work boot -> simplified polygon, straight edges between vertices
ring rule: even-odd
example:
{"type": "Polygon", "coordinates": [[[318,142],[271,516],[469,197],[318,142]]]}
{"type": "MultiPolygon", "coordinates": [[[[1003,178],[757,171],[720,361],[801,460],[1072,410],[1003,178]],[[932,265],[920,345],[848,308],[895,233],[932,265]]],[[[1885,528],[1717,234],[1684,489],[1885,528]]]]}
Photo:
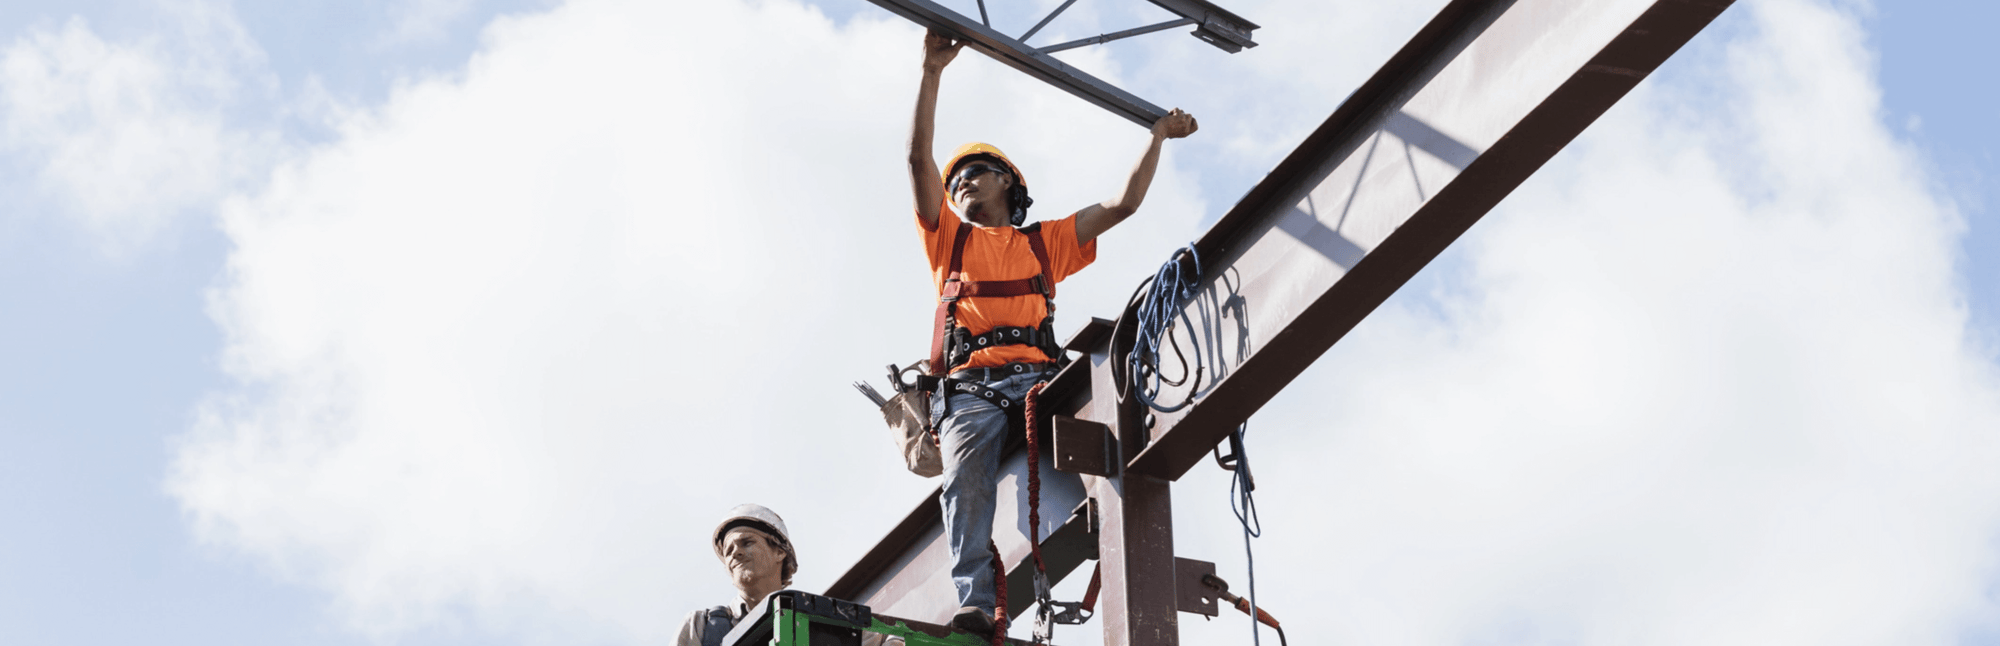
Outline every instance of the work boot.
{"type": "Polygon", "coordinates": [[[992,636],[995,627],[993,617],[986,611],[977,607],[968,606],[961,608],[948,624],[951,628],[987,637],[992,636]]]}

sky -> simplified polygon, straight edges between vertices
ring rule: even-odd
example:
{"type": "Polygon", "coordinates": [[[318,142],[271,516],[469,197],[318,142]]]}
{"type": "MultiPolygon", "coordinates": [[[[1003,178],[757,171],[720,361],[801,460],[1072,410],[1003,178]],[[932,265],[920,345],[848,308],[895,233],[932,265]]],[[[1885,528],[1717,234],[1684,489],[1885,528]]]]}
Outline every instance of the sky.
{"type": "MultiPolygon", "coordinates": [[[[0,5],[0,546],[0,644],[666,644],[684,614],[732,595],[705,541],[721,514],[740,502],[762,502],[785,516],[801,552],[797,588],[821,591],[936,484],[901,470],[875,415],[847,385],[926,351],[931,302],[900,163],[922,45],[918,28],[861,0],[232,2],[206,0],[23,1],[0,5]]],[[[2000,644],[2000,421],[2000,106],[1982,68],[1996,57],[1990,2],[1740,1],[1464,236],[1249,422],[1264,534],[1253,542],[1260,601],[1308,644],[2000,644]]],[[[1230,0],[1223,5],[1260,24],[1259,47],[1232,56],[1173,31],[1065,53],[1064,59],[1153,102],[1194,112],[1202,131],[1168,145],[1144,210],[1104,238],[1096,265],[1064,283],[1059,328],[1115,312],[1135,283],[1219,216],[1438,9],[1442,1],[1230,0]]],[[[969,52],[945,73],[937,152],[976,138],[1005,148],[1033,182],[1039,219],[1110,197],[1146,142],[1140,128],[969,52]]],[[[1176,553],[1212,562],[1239,589],[1248,579],[1224,472],[1199,466],[1175,485],[1176,553]]],[[[1044,44],[1147,23],[1161,13],[1132,0],[1083,0],[1036,38],[1044,44]]],[[[1242,616],[1181,617],[1184,643],[1250,643],[1242,616]]],[[[1017,34],[1056,2],[988,3],[1017,34]]],[[[1059,643],[1096,643],[1092,625],[1058,631],[1059,643]]]]}

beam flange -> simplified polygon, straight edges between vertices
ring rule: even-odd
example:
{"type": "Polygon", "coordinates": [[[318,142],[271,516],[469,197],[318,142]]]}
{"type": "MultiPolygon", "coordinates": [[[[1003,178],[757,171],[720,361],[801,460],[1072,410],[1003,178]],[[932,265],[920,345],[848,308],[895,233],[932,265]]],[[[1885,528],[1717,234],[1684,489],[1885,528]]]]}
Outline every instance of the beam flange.
{"type": "Polygon", "coordinates": [[[1192,21],[1199,26],[1191,35],[1233,54],[1247,48],[1254,47],[1258,44],[1251,40],[1251,32],[1260,26],[1205,0],[1148,0],[1154,4],[1192,21]]]}

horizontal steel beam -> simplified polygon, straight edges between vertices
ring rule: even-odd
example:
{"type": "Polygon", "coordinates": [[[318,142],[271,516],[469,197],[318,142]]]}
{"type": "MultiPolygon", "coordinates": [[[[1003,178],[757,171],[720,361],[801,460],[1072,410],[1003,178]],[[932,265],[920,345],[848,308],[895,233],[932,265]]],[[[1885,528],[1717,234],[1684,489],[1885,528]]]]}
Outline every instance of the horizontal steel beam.
{"type": "MultiPolygon", "coordinates": [[[[1130,470],[1176,480],[1458,237],[1727,8],[1732,0],[1466,0],[1453,3],[1197,242],[1204,260],[1204,285],[1185,311],[1209,336],[1201,340],[1212,380],[1189,409],[1159,416],[1148,447],[1128,464],[1130,470]]],[[[1188,393],[1166,393],[1165,401],[1177,401],[1188,393]]]]}
{"type": "Polygon", "coordinates": [[[1055,86],[1137,124],[1148,127],[1166,114],[1165,110],[1073,67],[1051,56],[954,11],[929,0],[869,0],[875,4],[928,28],[952,35],[998,61],[1055,86]]]}

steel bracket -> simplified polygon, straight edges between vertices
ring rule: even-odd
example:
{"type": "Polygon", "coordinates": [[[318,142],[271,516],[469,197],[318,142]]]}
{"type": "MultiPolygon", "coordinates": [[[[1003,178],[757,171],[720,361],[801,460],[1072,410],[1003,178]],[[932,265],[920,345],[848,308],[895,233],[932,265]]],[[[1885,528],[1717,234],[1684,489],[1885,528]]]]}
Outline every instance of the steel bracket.
{"type": "Polygon", "coordinates": [[[1219,615],[1219,607],[1216,602],[1218,590],[1203,583],[1203,576],[1215,574],[1215,564],[1192,559],[1176,557],[1174,561],[1175,566],[1176,610],[1213,617],[1219,615]]]}
{"type": "Polygon", "coordinates": [[[1056,469],[1067,472],[1106,477],[1114,475],[1117,470],[1117,465],[1114,436],[1107,425],[1068,416],[1053,416],[1054,462],[1056,469]]]}

